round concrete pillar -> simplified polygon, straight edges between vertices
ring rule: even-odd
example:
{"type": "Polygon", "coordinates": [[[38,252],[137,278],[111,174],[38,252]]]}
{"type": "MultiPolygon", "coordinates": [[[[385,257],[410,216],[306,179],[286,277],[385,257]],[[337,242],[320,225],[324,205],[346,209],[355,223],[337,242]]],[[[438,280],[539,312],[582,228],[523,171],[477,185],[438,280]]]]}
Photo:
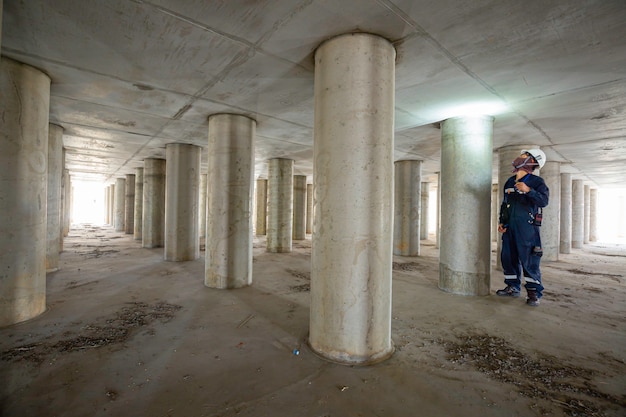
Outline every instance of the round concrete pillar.
{"type": "Polygon", "coordinates": [[[598,196],[596,187],[590,190],[590,212],[589,235],[589,241],[593,242],[597,241],[597,224],[598,202],[598,196]]]}
{"type": "Polygon", "coordinates": [[[63,236],[68,236],[71,224],[72,200],[72,189],[71,178],[69,170],[64,169],[63,173],[62,202],[62,223],[63,231],[62,229],[63,236]]]}
{"type": "Polygon", "coordinates": [[[583,243],[588,244],[589,242],[589,236],[590,214],[591,205],[590,200],[590,186],[584,184],[584,216],[583,229],[584,233],[583,234],[583,243]]]}
{"type": "Polygon", "coordinates": [[[394,167],[393,163],[395,52],[393,45],[383,38],[369,34],[360,33],[339,36],[323,43],[315,52],[315,81],[314,176],[313,180],[314,208],[311,281],[310,347],[321,356],[345,364],[368,364],[387,359],[394,351],[391,339],[391,287],[393,232],[393,197],[394,167]]]}
{"type": "Polygon", "coordinates": [[[0,255],[0,327],[6,326],[33,318],[45,311],[46,306],[47,188],[50,79],[39,70],[4,57],[0,57],[0,150],[0,255]]]}
{"type": "Polygon", "coordinates": [[[560,162],[555,162],[547,161],[541,171],[541,176],[544,180],[549,190],[550,197],[548,206],[543,208],[543,220],[541,228],[541,240],[543,248],[543,261],[558,261],[559,248],[560,244],[560,187],[561,183],[560,168],[560,162]]]}
{"type": "Polygon", "coordinates": [[[206,235],[207,213],[207,174],[200,174],[199,197],[199,239],[205,239],[206,235]]]}
{"type": "Polygon", "coordinates": [[[293,208],[293,227],[292,236],[293,240],[304,240],[306,237],[306,176],[298,175],[294,175],[293,208]]]}
{"type": "Polygon", "coordinates": [[[144,160],[144,178],[143,201],[142,234],[142,247],[149,248],[163,247],[165,241],[164,237],[165,233],[165,189],[166,167],[166,161],[162,159],[152,158],[148,158],[144,160]]]}
{"type": "Polygon", "coordinates": [[[125,214],[124,229],[126,234],[134,234],[134,222],[135,214],[134,216],[135,200],[135,174],[126,174],[125,195],[125,214]]]}
{"type": "Polygon", "coordinates": [[[252,283],[252,224],[254,177],[254,142],[256,127],[256,121],[242,115],[226,114],[218,114],[209,116],[208,145],[207,235],[205,259],[205,285],[212,288],[224,289],[245,287],[252,283]]]}
{"type": "Polygon", "coordinates": [[[429,202],[430,184],[427,182],[421,182],[421,196],[420,205],[421,203],[420,212],[420,239],[424,240],[428,239],[428,234],[429,224],[428,220],[429,214],[429,202]]]}
{"type": "Polygon", "coordinates": [[[126,209],[125,211],[126,193],[126,180],[123,178],[116,178],[115,195],[115,200],[114,202],[115,206],[114,219],[115,231],[120,232],[125,232],[126,209]]]}
{"type": "Polygon", "coordinates": [[[139,167],[135,169],[135,184],[134,207],[134,218],[133,223],[134,227],[133,234],[135,240],[142,240],[143,214],[143,189],[144,183],[143,174],[144,168],[139,167]]]}
{"type": "Polygon", "coordinates": [[[420,208],[421,198],[421,161],[413,160],[405,160],[395,162],[394,201],[394,247],[393,251],[394,255],[403,256],[419,256],[420,252],[420,220],[421,212],[420,208]]]}
{"type": "Polygon", "coordinates": [[[195,145],[178,143],[166,144],[166,184],[165,217],[165,261],[191,261],[199,258],[198,217],[198,210],[201,148],[195,145]]]}
{"type": "Polygon", "coordinates": [[[572,248],[582,248],[584,239],[584,185],[583,180],[572,180],[572,248]]]}
{"type": "Polygon", "coordinates": [[[561,173],[561,185],[560,189],[561,193],[560,200],[560,253],[567,254],[571,253],[572,243],[572,181],[571,174],[565,173],[561,173]]]}
{"type": "MultiPolygon", "coordinates": [[[[503,190],[502,188],[508,179],[509,178],[514,175],[512,171],[513,170],[512,163],[514,159],[521,155],[521,150],[538,148],[536,145],[512,145],[499,148],[498,150],[498,187],[499,185],[497,208],[498,212],[497,215],[499,220],[499,212],[504,196],[503,190]]],[[[496,264],[496,269],[502,270],[501,261],[501,256],[502,242],[501,235],[498,235],[497,241],[496,264]]]]}
{"type": "Polygon", "coordinates": [[[267,187],[268,179],[258,179],[256,182],[256,235],[261,236],[266,234],[267,216],[267,187]]]}
{"type": "Polygon", "coordinates": [[[492,146],[493,116],[473,116],[448,119],[442,123],[441,178],[442,191],[441,214],[441,236],[439,288],[448,292],[464,295],[488,295],[490,291],[491,249],[491,226],[492,146]]]}
{"type": "Polygon", "coordinates": [[[499,190],[499,184],[492,184],[492,200],[491,211],[492,209],[491,216],[492,221],[491,224],[491,236],[492,242],[497,242],[499,235],[497,229],[499,218],[499,212],[501,200],[499,190]]]}
{"type": "Polygon", "coordinates": [[[47,198],[47,238],[46,261],[46,272],[52,272],[59,269],[59,256],[61,245],[61,196],[63,145],[63,128],[57,125],[49,124],[48,145],[47,198]]]}
{"type": "Polygon", "coordinates": [[[284,253],[292,251],[293,202],[293,169],[294,161],[289,159],[275,158],[268,161],[268,209],[267,232],[267,252],[284,253]]]}
{"type": "Polygon", "coordinates": [[[313,184],[307,184],[306,189],[306,199],[307,203],[306,216],[306,234],[312,234],[313,214],[313,184]]]}

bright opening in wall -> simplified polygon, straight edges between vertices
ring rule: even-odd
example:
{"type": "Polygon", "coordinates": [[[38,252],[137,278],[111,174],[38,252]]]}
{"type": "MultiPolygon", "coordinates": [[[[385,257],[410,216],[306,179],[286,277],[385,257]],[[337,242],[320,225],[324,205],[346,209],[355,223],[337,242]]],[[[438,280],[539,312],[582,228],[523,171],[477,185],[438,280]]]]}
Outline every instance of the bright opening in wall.
{"type": "Polygon", "coordinates": [[[71,221],[75,224],[88,223],[100,225],[104,223],[104,183],[93,181],[84,181],[72,180],[73,194],[72,217],[71,221]]]}
{"type": "Polygon", "coordinates": [[[626,244],[626,189],[598,189],[598,205],[597,222],[598,242],[626,244]]]}

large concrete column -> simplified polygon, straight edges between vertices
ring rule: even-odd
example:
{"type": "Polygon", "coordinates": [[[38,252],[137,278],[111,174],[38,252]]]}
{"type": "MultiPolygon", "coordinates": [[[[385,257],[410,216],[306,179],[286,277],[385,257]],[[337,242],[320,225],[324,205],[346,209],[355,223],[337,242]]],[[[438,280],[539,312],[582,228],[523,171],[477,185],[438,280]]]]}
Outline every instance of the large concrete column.
{"type": "Polygon", "coordinates": [[[47,236],[46,259],[46,272],[52,272],[59,269],[59,256],[61,244],[61,236],[60,232],[61,222],[61,196],[63,145],[63,128],[57,125],[49,124],[48,145],[47,176],[47,236]]]}
{"type": "Polygon", "coordinates": [[[0,181],[0,328],[33,318],[46,310],[47,187],[50,80],[42,71],[4,57],[0,58],[0,181]]]}
{"type": "Polygon", "coordinates": [[[590,185],[584,185],[584,214],[583,219],[584,217],[583,226],[583,242],[588,245],[589,242],[589,237],[590,215],[590,185]]]}
{"type": "Polygon", "coordinates": [[[306,189],[306,199],[307,203],[306,216],[306,234],[312,234],[313,214],[313,184],[307,184],[306,189]]]}
{"type": "Polygon", "coordinates": [[[267,228],[267,251],[277,253],[292,252],[293,200],[293,171],[294,161],[289,159],[276,158],[268,160],[268,205],[267,228]]]}
{"type": "Polygon", "coordinates": [[[205,259],[205,285],[212,288],[224,289],[245,287],[252,283],[252,242],[254,175],[254,143],[256,128],[256,121],[245,116],[232,114],[218,114],[209,116],[208,145],[207,237],[205,259]]]}
{"type": "Polygon", "coordinates": [[[395,162],[394,201],[394,227],[393,254],[401,256],[419,256],[420,252],[420,211],[421,189],[421,161],[413,160],[404,160],[395,162]]]}
{"type": "Polygon", "coordinates": [[[201,147],[195,145],[178,143],[166,144],[166,189],[165,212],[165,261],[187,261],[199,259],[198,216],[198,211],[201,147]]]}
{"type": "Polygon", "coordinates": [[[573,180],[572,183],[572,248],[582,248],[584,239],[584,185],[583,180],[573,180]]]}
{"type": "Polygon", "coordinates": [[[441,179],[442,188],[441,215],[441,235],[439,288],[448,292],[464,295],[486,295],[490,294],[491,250],[491,212],[493,117],[487,116],[469,116],[449,119],[442,122],[441,179]]]}
{"type": "Polygon", "coordinates": [[[142,236],[142,246],[145,248],[155,248],[164,246],[165,238],[165,193],[166,161],[163,159],[151,158],[144,159],[144,178],[143,201],[142,236]]]}
{"type": "Polygon", "coordinates": [[[203,240],[206,236],[207,212],[207,174],[200,174],[199,197],[199,238],[203,240]]]}
{"type": "MultiPolygon", "coordinates": [[[[497,213],[498,219],[501,205],[504,196],[503,189],[505,183],[513,174],[512,162],[520,155],[522,150],[537,148],[537,145],[514,145],[502,147],[498,149],[498,187],[499,185],[497,204],[497,213]]],[[[500,235],[498,235],[496,257],[496,269],[502,270],[501,261],[502,240],[500,235]]]]}
{"type": "Polygon", "coordinates": [[[572,243],[572,181],[571,174],[565,173],[561,173],[561,185],[560,189],[561,193],[560,200],[560,253],[567,254],[571,253],[572,243]]]}
{"type": "Polygon", "coordinates": [[[266,234],[267,216],[267,203],[268,181],[267,179],[258,179],[256,182],[256,235],[261,236],[266,234]]]}
{"type": "Polygon", "coordinates": [[[72,198],[72,189],[71,178],[70,173],[68,169],[64,169],[63,174],[63,186],[62,190],[63,194],[62,201],[63,201],[62,205],[63,209],[62,215],[63,231],[62,230],[63,236],[68,236],[71,224],[72,198]]]}
{"type": "Polygon", "coordinates": [[[550,196],[548,206],[543,208],[543,217],[541,229],[541,239],[543,250],[543,261],[558,261],[558,257],[560,244],[560,216],[561,212],[560,205],[560,187],[561,183],[560,168],[560,162],[555,162],[547,161],[540,172],[541,176],[544,180],[549,190],[550,196]]]}
{"type": "Polygon", "coordinates": [[[340,36],[324,42],[315,52],[315,78],[314,179],[314,210],[311,285],[310,346],[318,354],[331,360],[349,364],[368,364],[387,359],[394,351],[391,339],[391,286],[393,231],[393,197],[394,167],[393,163],[395,54],[394,47],[386,39],[370,34],[361,33],[340,36]]]}
{"type": "Polygon", "coordinates": [[[429,210],[430,184],[427,182],[421,182],[421,196],[420,205],[421,203],[420,212],[420,239],[424,240],[428,239],[429,219],[429,210]]]}
{"type": "Polygon", "coordinates": [[[125,212],[126,194],[126,180],[123,178],[117,178],[115,186],[115,196],[114,203],[115,207],[114,216],[114,225],[115,231],[120,232],[124,232],[125,230],[126,210],[125,212]]]}
{"type": "Polygon", "coordinates": [[[133,223],[134,227],[133,234],[135,240],[142,240],[143,214],[143,193],[144,181],[143,176],[144,168],[139,167],[135,169],[135,185],[134,208],[134,218],[133,223]]]}
{"type": "Polygon", "coordinates": [[[302,240],[306,239],[306,176],[298,175],[294,175],[293,208],[293,223],[292,236],[293,240],[302,240]]]}
{"type": "Polygon", "coordinates": [[[125,214],[124,229],[126,234],[134,234],[134,222],[135,214],[134,216],[135,202],[135,174],[126,174],[125,195],[125,214]]]}
{"type": "Polygon", "coordinates": [[[590,190],[590,211],[589,234],[589,241],[593,242],[597,241],[597,226],[598,204],[598,196],[596,187],[590,190]]]}
{"type": "Polygon", "coordinates": [[[492,242],[497,242],[499,235],[497,228],[499,219],[499,213],[501,198],[499,191],[499,184],[492,184],[492,194],[491,217],[492,220],[491,225],[491,238],[492,242]]]}

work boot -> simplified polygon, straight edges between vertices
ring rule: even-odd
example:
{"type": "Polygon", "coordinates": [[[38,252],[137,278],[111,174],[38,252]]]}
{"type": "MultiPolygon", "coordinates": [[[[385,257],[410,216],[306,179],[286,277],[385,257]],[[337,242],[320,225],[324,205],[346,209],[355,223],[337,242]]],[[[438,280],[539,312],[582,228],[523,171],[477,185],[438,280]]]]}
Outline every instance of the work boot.
{"type": "Polygon", "coordinates": [[[510,286],[507,286],[506,288],[499,290],[496,291],[496,294],[499,296],[520,297],[520,291],[510,286]]]}
{"type": "Polygon", "coordinates": [[[526,302],[528,306],[529,305],[535,307],[540,305],[539,299],[537,296],[537,292],[533,290],[528,290],[527,293],[528,293],[526,302]]]}

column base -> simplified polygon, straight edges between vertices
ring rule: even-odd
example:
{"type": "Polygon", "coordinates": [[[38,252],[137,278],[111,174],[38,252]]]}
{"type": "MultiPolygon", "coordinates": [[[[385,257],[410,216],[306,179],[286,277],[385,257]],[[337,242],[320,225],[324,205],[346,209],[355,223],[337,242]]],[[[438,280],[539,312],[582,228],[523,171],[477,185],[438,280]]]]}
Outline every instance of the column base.
{"type": "Polygon", "coordinates": [[[367,356],[363,356],[351,355],[345,352],[336,351],[324,352],[317,350],[312,346],[309,339],[307,338],[306,342],[312,353],[321,359],[334,363],[342,365],[355,366],[370,366],[384,361],[390,358],[395,353],[395,346],[392,340],[389,349],[384,351],[375,353],[367,356]]]}

